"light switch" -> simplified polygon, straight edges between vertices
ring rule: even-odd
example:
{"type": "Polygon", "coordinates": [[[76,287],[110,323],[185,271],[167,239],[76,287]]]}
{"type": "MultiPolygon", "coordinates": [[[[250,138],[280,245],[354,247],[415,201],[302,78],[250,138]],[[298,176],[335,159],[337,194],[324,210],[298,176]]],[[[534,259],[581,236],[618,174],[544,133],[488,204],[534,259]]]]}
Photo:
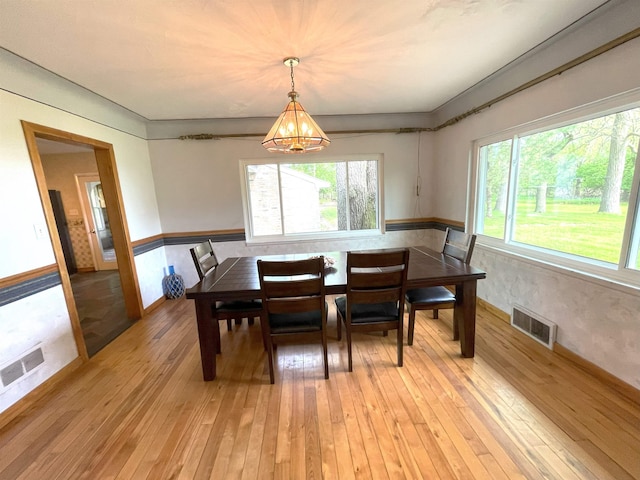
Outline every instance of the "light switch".
{"type": "Polygon", "coordinates": [[[37,223],[33,225],[36,237],[36,239],[40,240],[44,239],[48,237],[47,232],[47,230],[45,224],[41,223],[37,223]]]}

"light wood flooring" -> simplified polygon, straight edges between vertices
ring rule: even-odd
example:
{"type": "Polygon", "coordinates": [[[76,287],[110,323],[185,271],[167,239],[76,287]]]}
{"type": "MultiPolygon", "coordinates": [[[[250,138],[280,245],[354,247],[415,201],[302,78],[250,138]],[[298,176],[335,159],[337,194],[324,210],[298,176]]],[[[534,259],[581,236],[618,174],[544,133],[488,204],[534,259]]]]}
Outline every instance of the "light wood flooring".
{"type": "Polygon", "coordinates": [[[479,308],[475,359],[463,359],[451,337],[451,311],[441,311],[441,320],[430,319],[430,312],[418,313],[414,346],[405,348],[404,368],[396,368],[394,336],[357,335],[354,345],[354,373],[346,373],[346,345],[335,340],[335,312],[330,319],[330,379],[324,381],[320,350],[318,345],[280,345],[277,350],[276,384],[271,386],[258,323],[250,328],[245,321],[228,334],[222,327],[222,353],[218,358],[218,378],[212,382],[202,382],[193,303],[184,299],[167,301],[149,316],[139,321],[0,431],[0,479],[236,479],[272,478],[285,479],[336,478],[517,479],[640,479],[640,405],[593,377],[574,364],[524,336],[486,310],[479,308]]]}

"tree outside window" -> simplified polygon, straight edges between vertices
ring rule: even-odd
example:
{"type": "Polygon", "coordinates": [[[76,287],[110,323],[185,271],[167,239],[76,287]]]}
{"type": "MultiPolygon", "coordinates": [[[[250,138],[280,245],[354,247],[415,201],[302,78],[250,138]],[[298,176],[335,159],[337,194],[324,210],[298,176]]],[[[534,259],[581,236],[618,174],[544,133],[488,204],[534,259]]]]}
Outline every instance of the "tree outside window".
{"type": "Polygon", "coordinates": [[[479,181],[476,232],[508,242],[528,245],[577,257],[638,269],[637,241],[631,240],[627,266],[623,247],[627,222],[638,225],[637,205],[630,205],[640,140],[640,108],[634,108],[567,125],[484,145],[479,148],[479,181]]]}
{"type": "Polygon", "coordinates": [[[319,237],[350,232],[379,232],[382,222],[379,205],[381,159],[346,159],[346,160],[291,163],[245,163],[243,168],[247,189],[246,214],[250,222],[249,237],[253,239],[280,237],[295,237],[303,235],[319,237]]]}

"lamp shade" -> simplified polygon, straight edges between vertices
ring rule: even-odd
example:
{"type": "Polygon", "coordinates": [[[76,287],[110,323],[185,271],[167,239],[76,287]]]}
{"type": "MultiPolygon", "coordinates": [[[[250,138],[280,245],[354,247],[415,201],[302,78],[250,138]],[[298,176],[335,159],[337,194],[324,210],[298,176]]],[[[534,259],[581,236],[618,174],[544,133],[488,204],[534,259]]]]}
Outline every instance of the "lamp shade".
{"type": "Polygon", "coordinates": [[[297,100],[297,93],[294,91],[289,92],[290,101],[278,118],[261,144],[270,152],[291,153],[301,153],[319,151],[330,144],[330,140],[297,100]]]}

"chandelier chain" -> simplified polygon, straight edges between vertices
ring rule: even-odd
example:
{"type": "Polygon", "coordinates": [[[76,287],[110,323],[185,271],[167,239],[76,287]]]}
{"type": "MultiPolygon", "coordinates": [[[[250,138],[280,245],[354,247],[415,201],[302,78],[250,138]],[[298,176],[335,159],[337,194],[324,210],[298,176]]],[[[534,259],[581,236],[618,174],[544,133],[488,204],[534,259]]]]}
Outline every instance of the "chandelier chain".
{"type": "Polygon", "coordinates": [[[294,78],[294,73],[293,71],[294,67],[292,61],[290,64],[291,86],[291,91],[293,92],[295,91],[294,78]]]}

